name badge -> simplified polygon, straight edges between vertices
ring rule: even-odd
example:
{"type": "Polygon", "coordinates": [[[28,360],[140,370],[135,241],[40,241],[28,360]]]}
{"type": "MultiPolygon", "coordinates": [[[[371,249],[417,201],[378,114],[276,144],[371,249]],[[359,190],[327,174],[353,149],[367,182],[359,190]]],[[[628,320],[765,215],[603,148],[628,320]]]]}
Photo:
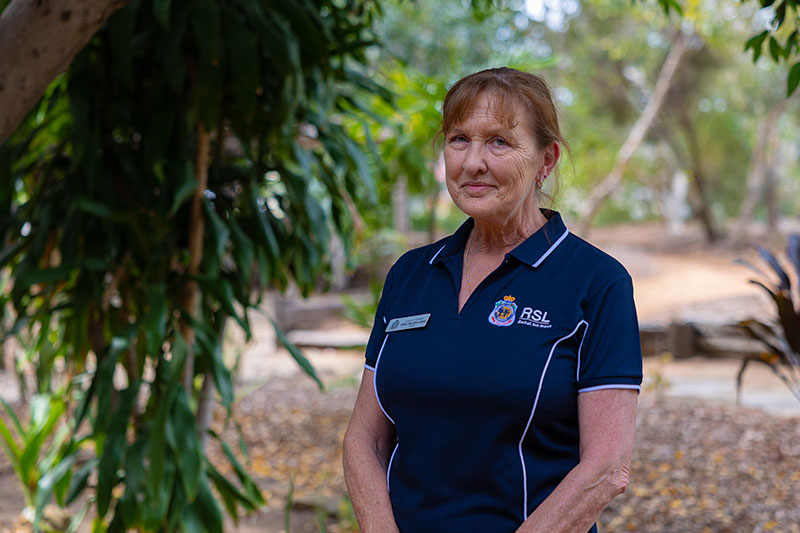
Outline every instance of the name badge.
{"type": "Polygon", "coordinates": [[[425,327],[430,317],[430,313],[429,313],[393,319],[389,322],[385,331],[388,333],[390,332],[403,330],[416,329],[425,327]]]}

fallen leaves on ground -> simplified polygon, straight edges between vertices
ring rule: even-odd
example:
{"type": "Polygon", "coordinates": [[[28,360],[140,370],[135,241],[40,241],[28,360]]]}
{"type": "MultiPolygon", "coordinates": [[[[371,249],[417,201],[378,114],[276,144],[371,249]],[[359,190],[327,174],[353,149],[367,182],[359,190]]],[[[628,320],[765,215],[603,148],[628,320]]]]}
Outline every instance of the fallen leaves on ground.
{"type": "MultiPolygon", "coordinates": [[[[656,397],[655,393],[647,392],[641,395],[635,448],[628,490],[605,510],[599,522],[602,531],[670,531],[722,532],[745,531],[800,532],[800,418],[785,418],[767,414],[759,410],[700,400],[656,397]]],[[[355,385],[351,383],[321,394],[309,380],[298,377],[270,382],[240,402],[234,412],[250,451],[251,468],[271,497],[270,507],[283,506],[290,481],[294,480],[295,498],[331,508],[346,495],[341,468],[341,441],[355,398],[355,385]]],[[[226,435],[235,442],[236,434],[229,429],[226,435]]]]}

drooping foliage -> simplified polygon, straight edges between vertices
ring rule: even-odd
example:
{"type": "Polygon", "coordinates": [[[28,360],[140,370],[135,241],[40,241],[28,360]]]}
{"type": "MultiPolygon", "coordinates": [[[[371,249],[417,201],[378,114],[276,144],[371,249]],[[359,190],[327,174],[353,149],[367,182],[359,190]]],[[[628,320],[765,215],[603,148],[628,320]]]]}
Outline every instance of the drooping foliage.
{"type": "Polygon", "coordinates": [[[205,425],[200,395],[215,391],[228,411],[233,403],[231,376],[222,353],[223,332],[230,317],[250,335],[246,310],[256,304],[264,287],[297,284],[305,294],[325,278],[331,234],[337,231],[348,245],[355,216],[376,201],[369,150],[355,141],[342,123],[363,123],[357,103],[363,94],[388,95],[364,75],[365,50],[374,43],[370,28],[379,6],[371,0],[134,0],[110,19],[0,150],[0,263],[7,281],[3,295],[4,322],[32,346],[33,361],[46,376],[63,363],[70,379],[58,390],[47,380],[39,381],[40,393],[55,393],[69,405],[63,423],[71,429],[51,467],[56,473],[38,479],[42,507],[51,491],[67,504],[89,487],[96,495],[97,527],[118,531],[133,528],[220,532],[223,520],[212,486],[230,514],[262,505],[263,496],[226,444],[222,444],[238,480],[227,479],[206,458],[200,433],[205,425]],[[95,458],[72,467],[84,448],[95,458]]]}

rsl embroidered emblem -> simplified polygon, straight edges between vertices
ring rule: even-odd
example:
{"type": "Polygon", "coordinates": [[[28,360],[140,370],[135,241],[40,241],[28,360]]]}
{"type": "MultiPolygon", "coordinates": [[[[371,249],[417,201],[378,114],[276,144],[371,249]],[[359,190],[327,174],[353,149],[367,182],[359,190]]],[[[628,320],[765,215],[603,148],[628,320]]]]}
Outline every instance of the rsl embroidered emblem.
{"type": "Polygon", "coordinates": [[[496,302],[493,310],[488,317],[489,322],[497,326],[510,326],[514,323],[517,306],[514,302],[515,298],[512,296],[504,296],[503,300],[496,302]]]}

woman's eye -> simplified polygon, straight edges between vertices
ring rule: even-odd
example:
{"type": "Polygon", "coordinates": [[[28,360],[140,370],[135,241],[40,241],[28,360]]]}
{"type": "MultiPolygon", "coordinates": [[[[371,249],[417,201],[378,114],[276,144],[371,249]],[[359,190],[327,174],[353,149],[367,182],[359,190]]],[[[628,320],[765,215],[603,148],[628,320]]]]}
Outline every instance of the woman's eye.
{"type": "Polygon", "coordinates": [[[504,147],[508,146],[508,144],[504,139],[499,137],[495,137],[489,142],[495,146],[500,147],[504,147]]]}
{"type": "Polygon", "coordinates": [[[450,138],[450,143],[462,143],[467,141],[466,137],[463,135],[455,135],[450,138]]]}

